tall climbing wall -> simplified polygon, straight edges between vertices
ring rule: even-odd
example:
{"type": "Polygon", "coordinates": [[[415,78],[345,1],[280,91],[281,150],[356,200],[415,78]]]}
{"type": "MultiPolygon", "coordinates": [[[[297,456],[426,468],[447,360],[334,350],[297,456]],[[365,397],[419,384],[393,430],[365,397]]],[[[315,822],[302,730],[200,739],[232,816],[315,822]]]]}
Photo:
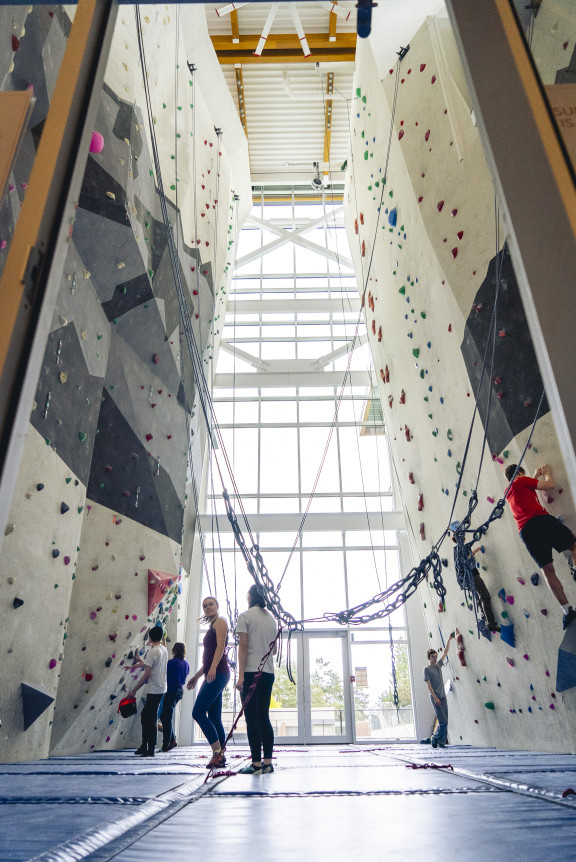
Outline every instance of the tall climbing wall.
{"type": "MultiPolygon", "coordinates": [[[[219,334],[218,320],[226,299],[237,230],[251,206],[246,140],[207,35],[203,9],[141,6],[140,13],[144,51],[140,55],[134,8],[120,10],[60,289],[49,334],[0,561],[0,593],[3,613],[0,759],[9,760],[127,746],[138,740],[138,721],[122,721],[116,710],[132,655],[144,652],[149,625],[159,620],[165,627],[169,643],[184,637],[189,568],[195,495],[200,487],[206,435],[200,395],[202,374],[209,380],[219,334]],[[146,102],[144,79],[149,84],[150,104],[146,102]]],[[[0,51],[0,68],[6,69],[4,89],[21,89],[24,84],[47,93],[46,81],[54,79],[71,27],[65,8],[46,6],[14,22],[20,43],[8,40],[0,51]],[[19,69],[18,55],[30,39],[25,65],[19,69]]],[[[18,166],[25,173],[41,135],[42,116],[36,115],[18,166]]],[[[2,202],[0,232],[9,238],[15,220],[13,208],[2,202]]]]}
{"type": "MultiPolygon", "coordinates": [[[[473,489],[477,488],[478,504],[471,521],[474,527],[486,521],[507,485],[502,468],[518,461],[538,416],[523,465],[529,474],[546,462],[552,464],[558,486],[541,501],[575,530],[576,516],[511,263],[506,248],[506,228],[499,216],[456,46],[447,20],[430,17],[412,39],[403,59],[381,55],[378,38],[360,44],[357,54],[356,90],[352,108],[352,144],[347,181],[347,223],[361,290],[385,417],[415,560],[425,558],[450,522],[465,517],[473,489]],[[478,390],[478,414],[470,435],[478,390]]],[[[420,587],[429,644],[440,650],[456,627],[461,631],[464,649],[461,663],[453,647],[445,677],[449,686],[450,739],[454,743],[576,751],[576,690],[556,691],[558,650],[562,637],[562,613],[524,547],[508,508],[490,527],[474,560],[490,592],[501,635],[479,637],[475,617],[456,581],[451,540],[446,537],[440,549],[447,595],[443,606],[427,580],[420,587]]],[[[556,566],[571,602],[576,603],[576,588],[565,560],[559,555],[556,566]]],[[[417,671],[415,685],[424,685],[417,671]]]]}

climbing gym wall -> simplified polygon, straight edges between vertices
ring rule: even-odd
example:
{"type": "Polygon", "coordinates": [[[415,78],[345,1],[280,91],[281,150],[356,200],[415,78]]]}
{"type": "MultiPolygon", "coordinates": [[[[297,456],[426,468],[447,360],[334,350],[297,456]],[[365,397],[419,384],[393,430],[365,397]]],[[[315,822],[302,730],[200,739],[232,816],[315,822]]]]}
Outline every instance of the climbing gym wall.
{"type": "MultiPolygon", "coordinates": [[[[541,500],[551,512],[576,529],[574,508],[506,243],[506,227],[501,220],[454,39],[447,20],[430,16],[412,39],[403,58],[382,54],[378,38],[359,42],[352,114],[352,137],[347,184],[347,221],[398,482],[407,517],[414,561],[426,558],[451,521],[463,519],[475,488],[479,500],[471,522],[474,529],[486,521],[505,490],[504,466],[518,461],[528,442],[524,465],[528,473],[550,462],[558,485],[541,500]],[[478,413],[471,429],[478,391],[478,413]]],[[[438,552],[447,564],[442,570],[447,593],[444,605],[426,579],[419,588],[429,645],[440,650],[458,627],[462,644],[451,648],[447,672],[451,743],[576,751],[575,688],[559,691],[576,680],[572,668],[576,651],[568,637],[558,681],[558,649],[563,638],[562,613],[523,545],[508,507],[502,517],[492,522],[474,559],[490,593],[500,633],[479,637],[474,613],[456,581],[452,541],[446,536],[438,552]]],[[[557,554],[557,571],[573,604],[576,591],[566,560],[557,554]]],[[[415,656],[415,685],[423,685],[415,656]]]]}
{"type": "MultiPolygon", "coordinates": [[[[133,655],[144,651],[148,626],[160,620],[170,643],[184,636],[192,530],[206,442],[206,426],[202,408],[219,338],[218,319],[226,301],[236,234],[252,204],[246,140],[208,38],[203,9],[154,5],[120,9],[60,289],[49,334],[0,561],[0,589],[3,611],[0,759],[15,760],[125,746],[139,741],[138,721],[123,721],[116,711],[133,655]]],[[[12,20],[0,54],[5,90],[30,86],[44,94],[43,111],[71,29],[66,8],[45,6],[12,20]],[[10,41],[10,28],[19,36],[10,41]]],[[[18,178],[30,170],[44,118],[38,104],[7,196],[26,193],[18,178]]],[[[8,243],[17,215],[17,206],[2,202],[0,232],[8,243]]]]}

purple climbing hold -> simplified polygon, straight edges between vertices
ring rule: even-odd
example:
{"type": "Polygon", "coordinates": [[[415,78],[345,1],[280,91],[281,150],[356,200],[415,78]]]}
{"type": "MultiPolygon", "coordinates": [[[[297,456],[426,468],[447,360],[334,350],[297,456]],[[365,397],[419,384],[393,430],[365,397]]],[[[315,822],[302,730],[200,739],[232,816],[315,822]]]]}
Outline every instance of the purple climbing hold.
{"type": "Polygon", "coordinates": [[[50,669],[54,669],[57,665],[57,660],[53,658],[49,661],[49,667],[50,669]]]}
{"type": "Polygon", "coordinates": [[[515,604],[514,603],[514,598],[512,595],[508,595],[507,597],[506,595],[506,602],[507,602],[511,605],[515,604]]]}

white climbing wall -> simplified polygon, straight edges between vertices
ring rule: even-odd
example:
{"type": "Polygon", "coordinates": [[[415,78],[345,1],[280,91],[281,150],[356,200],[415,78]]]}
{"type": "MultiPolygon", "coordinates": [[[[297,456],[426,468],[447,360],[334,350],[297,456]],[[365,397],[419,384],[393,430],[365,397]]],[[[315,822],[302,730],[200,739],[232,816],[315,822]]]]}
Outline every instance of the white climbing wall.
{"type": "MultiPolygon", "coordinates": [[[[495,194],[483,154],[453,36],[446,19],[431,17],[409,38],[410,50],[398,66],[394,53],[376,39],[359,45],[352,115],[352,154],[349,164],[346,194],[348,230],[360,284],[366,284],[365,311],[393,457],[411,530],[410,539],[415,561],[426,556],[449,522],[474,408],[474,393],[479,377],[494,298],[494,259],[505,243],[506,230],[495,214],[495,194]]],[[[520,540],[511,513],[506,509],[484,537],[485,553],[476,555],[499,623],[515,625],[516,645],[477,637],[474,617],[455,581],[451,540],[445,540],[439,553],[449,561],[443,572],[447,592],[445,609],[439,611],[437,595],[426,581],[420,587],[429,644],[438,649],[456,627],[463,634],[465,667],[451,648],[449,678],[450,739],[454,743],[576,751],[576,689],[556,693],[557,650],[563,636],[561,610],[541,578],[535,587],[529,578],[536,568],[520,540]]],[[[509,258],[504,254],[496,333],[491,385],[490,429],[478,489],[478,505],[471,524],[476,527],[486,519],[505,488],[503,466],[517,461],[527,440],[541,391],[533,351],[515,286],[509,258]]],[[[544,407],[524,463],[529,474],[540,464],[552,463],[558,487],[543,502],[574,530],[576,519],[549,411],[544,407]]],[[[484,428],[477,418],[454,518],[460,520],[466,513],[479,466],[484,428]]],[[[563,557],[557,557],[557,570],[572,601],[576,603],[576,590],[563,557]]],[[[424,685],[415,656],[415,685],[424,685]]]]}
{"type": "MultiPolygon", "coordinates": [[[[139,720],[123,721],[117,714],[128,653],[144,650],[147,628],[160,619],[170,642],[183,638],[186,627],[189,561],[181,546],[191,547],[192,539],[181,526],[193,524],[193,482],[200,486],[206,436],[165,238],[139,59],[133,7],[120,10],[97,121],[105,149],[90,156],[39,384],[0,560],[0,593],[3,611],[0,759],[7,761],[127,746],[139,741],[139,720]],[[25,731],[21,682],[55,699],[25,731]],[[149,569],[166,579],[166,592],[149,608],[149,569]]],[[[173,225],[189,324],[198,350],[199,364],[209,381],[219,338],[218,319],[226,301],[236,235],[252,204],[246,139],[207,34],[203,7],[140,6],[153,118],[170,221],[173,225]],[[186,61],[197,65],[194,79],[186,61]]],[[[64,45],[70,23],[63,12],[54,15],[47,7],[16,23],[21,39],[13,58],[1,56],[0,69],[8,69],[7,88],[18,88],[18,52],[26,50],[26,73],[39,89],[54,78],[57,57],[35,54],[25,36],[64,45]]]]}

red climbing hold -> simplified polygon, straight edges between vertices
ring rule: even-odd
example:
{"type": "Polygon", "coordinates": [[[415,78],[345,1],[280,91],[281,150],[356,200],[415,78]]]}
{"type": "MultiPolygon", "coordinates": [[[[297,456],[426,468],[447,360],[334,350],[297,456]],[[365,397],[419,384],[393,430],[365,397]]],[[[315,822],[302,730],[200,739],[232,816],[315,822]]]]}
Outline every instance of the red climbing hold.
{"type": "Polygon", "coordinates": [[[457,207],[451,210],[451,217],[455,217],[457,215],[458,211],[457,207]]]}
{"type": "Polygon", "coordinates": [[[418,498],[418,511],[422,511],[424,507],[423,498],[423,494],[421,493],[418,498]]]}
{"type": "Polygon", "coordinates": [[[365,252],[366,254],[365,247],[365,242],[363,239],[361,249],[361,253],[362,257],[365,257],[365,252]]]}
{"type": "Polygon", "coordinates": [[[358,219],[355,219],[355,234],[358,234],[359,232],[358,223],[358,219]]]}
{"type": "Polygon", "coordinates": [[[378,332],[378,342],[381,342],[382,340],[382,327],[379,327],[378,332]]]}
{"type": "Polygon", "coordinates": [[[405,396],[405,392],[402,388],[401,393],[399,399],[400,404],[405,404],[406,394],[405,396]]]}
{"type": "Polygon", "coordinates": [[[431,79],[431,84],[434,84],[436,80],[436,76],[434,74],[431,79]]]}
{"type": "Polygon", "coordinates": [[[425,141],[427,142],[429,140],[430,134],[430,130],[427,130],[425,134],[425,141]]]}
{"type": "Polygon", "coordinates": [[[425,70],[426,66],[425,62],[420,65],[420,72],[423,72],[425,70]]]}
{"type": "Polygon", "coordinates": [[[12,51],[15,52],[19,49],[20,45],[20,42],[18,38],[13,34],[12,35],[11,39],[12,47],[12,51]]]}
{"type": "Polygon", "coordinates": [[[423,200],[423,196],[419,196],[418,201],[420,204],[423,200]]]}
{"type": "Polygon", "coordinates": [[[425,540],[426,536],[425,535],[425,523],[421,521],[419,530],[420,536],[422,540],[425,540]]]}
{"type": "Polygon", "coordinates": [[[388,397],[388,404],[390,408],[392,408],[393,402],[393,397],[394,396],[390,395],[388,397]]]}
{"type": "Polygon", "coordinates": [[[450,323],[448,326],[448,332],[452,332],[452,326],[450,323]]]}
{"type": "Polygon", "coordinates": [[[454,260],[458,255],[458,249],[459,248],[455,247],[451,250],[451,254],[454,260]]]}
{"type": "Polygon", "coordinates": [[[375,336],[376,332],[376,322],[374,318],[372,321],[372,332],[375,336]]]}
{"type": "Polygon", "coordinates": [[[442,200],[437,203],[437,208],[439,212],[441,212],[444,206],[444,200],[442,200]]]}
{"type": "Polygon", "coordinates": [[[507,333],[508,332],[504,329],[500,329],[502,330],[499,330],[499,337],[504,338],[502,337],[506,337],[507,333]]]}
{"type": "Polygon", "coordinates": [[[149,442],[153,439],[153,435],[149,433],[148,432],[145,436],[146,440],[149,442]]]}
{"type": "Polygon", "coordinates": [[[410,442],[412,438],[411,435],[410,430],[407,425],[404,426],[404,430],[405,436],[407,441],[410,442]]]}
{"type": "Polygon", "coordinates": [[[414,476],[412,472],[411,471],[408,475],[409,482],[412,484],[415,484],[414,476]]]}
{"type": "Polygon", "coordinates": [[[462,240],[464,233],[464,231],[458,231],[457,234],[458,239],[461,240],[462,240]]]}
{"type": "Polygon", "coordinates": [[[152,360],[154,364],[159,364],[160,360],[160,359],[156,353],[154,353],[152,357],[152,360]]]}
{"type": "Polygon", "coordinates": [[[364,225],[364,217],[362,212],[359,213],[360,224],[364,225]]]}
{"type": "Polygon", "coordinates": [[[388,383],[390,379],[390,375],[389,370],[387,364],[385,367],[385,382],[388,383]]]}

